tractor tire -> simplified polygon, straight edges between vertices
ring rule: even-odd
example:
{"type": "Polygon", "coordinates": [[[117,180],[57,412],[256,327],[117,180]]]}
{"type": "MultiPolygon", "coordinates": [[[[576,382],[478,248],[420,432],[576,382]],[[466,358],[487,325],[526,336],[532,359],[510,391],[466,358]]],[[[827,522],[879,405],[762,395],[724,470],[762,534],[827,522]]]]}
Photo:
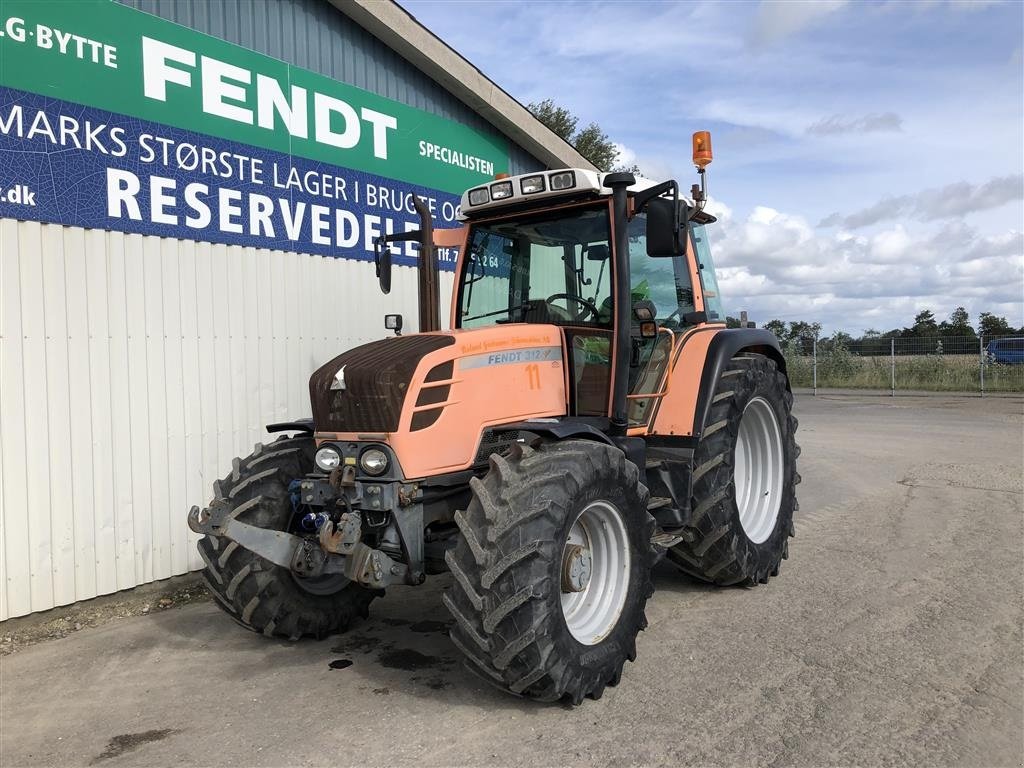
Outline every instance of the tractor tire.
{"type": "Polygon", "coordinates": [[[606,686],[618,684],[625,660],[636,660],[636,634],[646,627],[645,604],[653,592],[650,571],[658,551],[650,544],[655,522],[647,511],[648,489],[640,482],[638,469],[617,448],[586,440],[570,440],[531,448],[516,444],[508,457],[492,454],[487,477],[470,481],[474,496],[467,510],[455,513],[461,535],[455,548],[445,554],[454,580],[442,599],[455,619],[450,638],[466,657],[466,666],[485,680],[511,693],[543,701],[556,701],[564,697],[579,705],[585,697],[600,698],[606,686]]]}
{"type": "MultiPolygon", "coordinates": [[[[367,616],[369,603],[383,592],[367,589],[337,574],[306,580],[227,539],[208,535],[198,542],[199,552],[205,564],[202,574],[218,605],[244,627],[267,636],[297,640],[305,635],[319,638],[343,631],[354,618],[367,616]]],[[[312,471],[315,446],[311,436],[281,437],[267,447],[257,444],[253,453],[245,459],[234,459],[232,473],[213,484],[214,498],[224,500],[233,507],[231,515],[248,524],[274,530],[287,530],[294,514],[289,492],[289,482],[312,471]]]]}
{"type": "Polygon", "coordinates": [[[782,559],[788,558],[788,539],[794,535],[793,514],[798,507],[794,487],[801,481],[795,465],[800,451],[794,440],[798,421],[792,416],[792,396],[785,377],[773,360],[758,354],[738,356],[729,362],[715,388],[708,422],[694,455],[690,523],[679,533],[684,539],[668,551],[668,558],[684,571],[696,578],[719,585],[752,585],[766,582],[778,573],[782,559]]]}

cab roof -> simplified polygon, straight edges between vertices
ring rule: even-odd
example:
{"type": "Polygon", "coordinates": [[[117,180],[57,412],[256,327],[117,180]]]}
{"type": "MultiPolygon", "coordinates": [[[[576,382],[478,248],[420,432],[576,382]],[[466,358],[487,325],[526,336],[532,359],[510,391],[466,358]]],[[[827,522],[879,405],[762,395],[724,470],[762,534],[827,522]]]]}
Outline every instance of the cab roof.
{"type": "MultiPolygon", "coordinates": [[[[611,196],[613,191],[603,183],[608,174],[581,168],[565,168],[505,177],[469,189],[462,195],[459,219],[464,221],[480,218],[507,209],[530,209],[537,203],[611,196]]],[[[656,186],[659,182],[637,175],[634,184],[628,187],[628,192],[635,193],[656,186]]],[[[699,223],[711,223],[716,218],[700,210],[691,217],[699,223]]],[[[682,200],[692,209],[695,205],[692,198],[681,196],[682,200]]]]}

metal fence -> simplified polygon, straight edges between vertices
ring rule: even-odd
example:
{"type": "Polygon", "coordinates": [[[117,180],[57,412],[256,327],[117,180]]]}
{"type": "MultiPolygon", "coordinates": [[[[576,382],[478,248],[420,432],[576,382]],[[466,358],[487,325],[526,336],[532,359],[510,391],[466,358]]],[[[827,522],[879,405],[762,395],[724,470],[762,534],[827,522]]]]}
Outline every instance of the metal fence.
{"type": "Polygon", "coordinates": [[[858,389],[889,390],[893,396],[898,391],[938,391],[971,393],[1024,392],[1024,338],[1018,335],[994,337],[957,336],[839,340],[832,338],[798,338],[783,345],[792,387],[819,389],[858,389]]]}

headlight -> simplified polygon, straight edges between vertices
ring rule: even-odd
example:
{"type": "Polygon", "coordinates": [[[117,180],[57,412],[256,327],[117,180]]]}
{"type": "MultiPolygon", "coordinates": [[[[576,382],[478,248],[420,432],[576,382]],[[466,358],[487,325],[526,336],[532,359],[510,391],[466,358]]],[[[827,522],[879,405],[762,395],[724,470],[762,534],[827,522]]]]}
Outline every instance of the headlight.
{"type": "Polygon", "coordinates": [[[531,194],[544,191],[545,187],[544,177],[541,174],[536,176],[533,176],[522,178],[520,182],[521,190],[523,194],[531,194]]]}
{"type": "Polygon", "coordinates": [[[469,192],[469,201],[470,205],[481,205],[489,202],[489,194],[487,188],[477,188],[479,189],[474,189],[469,192]]]}
{"type": "Polygon", "coordinates": [[[512,181],[505,181],[500,183],[491,185],[490,190],[492,200],[499,200],[508,198],[513,195],[512,181]]]}
{"type": "Polygon", "coordinates": [[[368,449],[362,453],[360,460],[360,464],[362,468],[367,474],[375,476],[383,474],[386,470],[388,466],[388,457],[386,453],[378,449],[368,449]]]}
{"type": "Polygon", "coordinates": [[[335,448],[330,446],[326,446],[319,449],[315,455],[315,463],[320,470],[331,471],[341,465],[341,456],[335,448]]]}
{"type": "Polygon", "coordinates": [[[566,172],[561,172],[549,175],[551,191],[559,191],[573,188],[576,184],[574,172],[568,171],[566,172]]]}

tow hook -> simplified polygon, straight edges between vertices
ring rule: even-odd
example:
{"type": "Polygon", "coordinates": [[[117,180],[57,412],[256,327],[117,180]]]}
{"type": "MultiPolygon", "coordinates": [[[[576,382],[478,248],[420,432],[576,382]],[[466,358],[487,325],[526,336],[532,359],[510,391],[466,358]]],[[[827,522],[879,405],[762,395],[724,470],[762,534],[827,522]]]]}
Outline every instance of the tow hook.
{"type": "Polygon", "coordinates": [[[361,538],[361,516],[357,513],[350,512],[342,514],[336,531],[333,521],[327,519],[321,527],[319,533],[319,540],[322,548],[328,552],[343,555],[351,555],[361,538]]]}

